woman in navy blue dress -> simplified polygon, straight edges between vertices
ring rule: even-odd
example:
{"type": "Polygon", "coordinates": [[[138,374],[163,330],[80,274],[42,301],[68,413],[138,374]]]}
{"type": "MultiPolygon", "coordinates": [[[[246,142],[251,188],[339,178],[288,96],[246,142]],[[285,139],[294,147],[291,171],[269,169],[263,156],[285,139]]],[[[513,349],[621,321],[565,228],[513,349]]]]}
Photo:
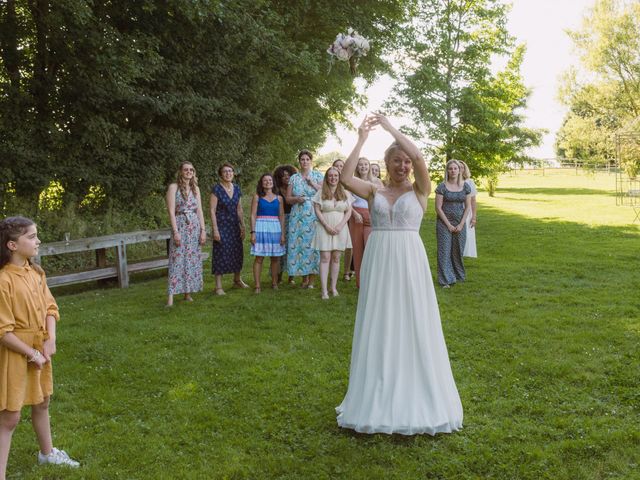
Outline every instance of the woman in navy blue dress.
{"type": "Polygon", "coordinates": [[[213,234],[212,272],[215,276],[216,283],[214,292],[217,296],[226,294],[222,287],[222,275],[228,273],[234,273],[234,286],[240,288],[248,288],[247,284],[243,282],[240,276],[243,263],[243,242],[245,235],[245,228],[243,210],[240,202],[241,192],[240,187],[233,183],[234,169],[232,165],[225,163],[217,170],[221,181],[212,187],[210,199],[210,210],[213,234]]]}

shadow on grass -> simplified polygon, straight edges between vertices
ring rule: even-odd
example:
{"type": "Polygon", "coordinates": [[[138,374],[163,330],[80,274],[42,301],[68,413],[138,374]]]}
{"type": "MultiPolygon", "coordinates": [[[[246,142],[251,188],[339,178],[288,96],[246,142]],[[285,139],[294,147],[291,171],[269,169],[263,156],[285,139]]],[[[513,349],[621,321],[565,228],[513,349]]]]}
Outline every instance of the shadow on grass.
{"type": "Polygon", "coordinates": [[[411,447],[415,446],[417,442],[423,442],[425,439],[433,443],[437,443],[450,434],[442,433],[434,435],[423,434],[405,435],[395,433],[393,434],[380,433],[370,434],[357,432],[353,430],[345,428],[338,428],[338,435],[342,437],[357,439],[365,441],[370,440],[376,441],[378,440],[387,441],[395,445],[400,446],[411,447]]]}

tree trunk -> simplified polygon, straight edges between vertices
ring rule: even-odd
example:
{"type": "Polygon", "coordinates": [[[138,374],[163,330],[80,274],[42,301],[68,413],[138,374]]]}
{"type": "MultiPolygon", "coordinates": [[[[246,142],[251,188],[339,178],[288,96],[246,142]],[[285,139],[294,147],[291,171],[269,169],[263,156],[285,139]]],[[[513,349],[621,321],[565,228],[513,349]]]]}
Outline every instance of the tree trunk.
{"type": "Polygon", "coordinates": [[[20,72],[19,68],[20,60],[20,55],[18,49],[18,24],[16,14],[16,9],[15,0],[7,0],[0,25],[0,53],[12,88],[18,91],[20,87],[20,72]]]}
{"type": "Polygon", "coordinates": [[[49,107],[49,97],[51,90],[50,74],[48,70],[49,61],[48,32],[49,28],[48,24],[49,0],[31,0],[29,4],[35,27],[36,37],[36,49],[34,58],[33,73],[33,84],[32,91],[34,98],[38,120],[41,129],[45,132],[48,130],[44,125],[50,116],[49,107]]]}

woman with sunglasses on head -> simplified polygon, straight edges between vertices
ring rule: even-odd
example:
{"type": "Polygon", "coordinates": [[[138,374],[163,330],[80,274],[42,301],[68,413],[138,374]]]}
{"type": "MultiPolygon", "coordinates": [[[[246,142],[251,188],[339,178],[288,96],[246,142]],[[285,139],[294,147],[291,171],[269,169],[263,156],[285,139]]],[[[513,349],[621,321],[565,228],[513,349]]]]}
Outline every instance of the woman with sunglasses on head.
{"type": "Polygon", "coordinates": [[[192,301],[191,293],[201,291],[203,287],[202,260],[200,247],[206,242],[206,233],[201,201],[201,197],[194,166],[191,162],[186,161],[181,163],[178,170],[176,182],[169,185],[166,197],[166,201],[172,232],[169,243],[168,292],[167,307],[171,307],[173,303],[173,297],[177,294],[184,294],[185,301],[192,301]]]}

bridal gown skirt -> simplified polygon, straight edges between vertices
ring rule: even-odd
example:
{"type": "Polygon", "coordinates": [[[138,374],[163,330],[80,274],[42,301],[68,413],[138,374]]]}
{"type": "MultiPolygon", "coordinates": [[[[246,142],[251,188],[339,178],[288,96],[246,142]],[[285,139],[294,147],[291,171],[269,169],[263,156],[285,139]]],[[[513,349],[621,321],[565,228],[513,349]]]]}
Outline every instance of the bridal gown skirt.
{"type": "Polygon", "coordinates": [[[472,228],[470,224],[471,216],[469,215],[466,220],[466,240],[463,255],[465,257],[477,258],[477,251],[476,242],[475,227],[472,228]]]}
{"type": "Polygon", "coordinates": [[[450,366],[447,349],[442,331],[437,300],[425,250],[418,232],[397,230],[374,230],[369,238],[362,265],[361,280],[353,342],[348,391],[341,405],[336,408],[338,426],[365,433],[431,434],[456,431],[462,427],[463,411],[450,366]]]}

